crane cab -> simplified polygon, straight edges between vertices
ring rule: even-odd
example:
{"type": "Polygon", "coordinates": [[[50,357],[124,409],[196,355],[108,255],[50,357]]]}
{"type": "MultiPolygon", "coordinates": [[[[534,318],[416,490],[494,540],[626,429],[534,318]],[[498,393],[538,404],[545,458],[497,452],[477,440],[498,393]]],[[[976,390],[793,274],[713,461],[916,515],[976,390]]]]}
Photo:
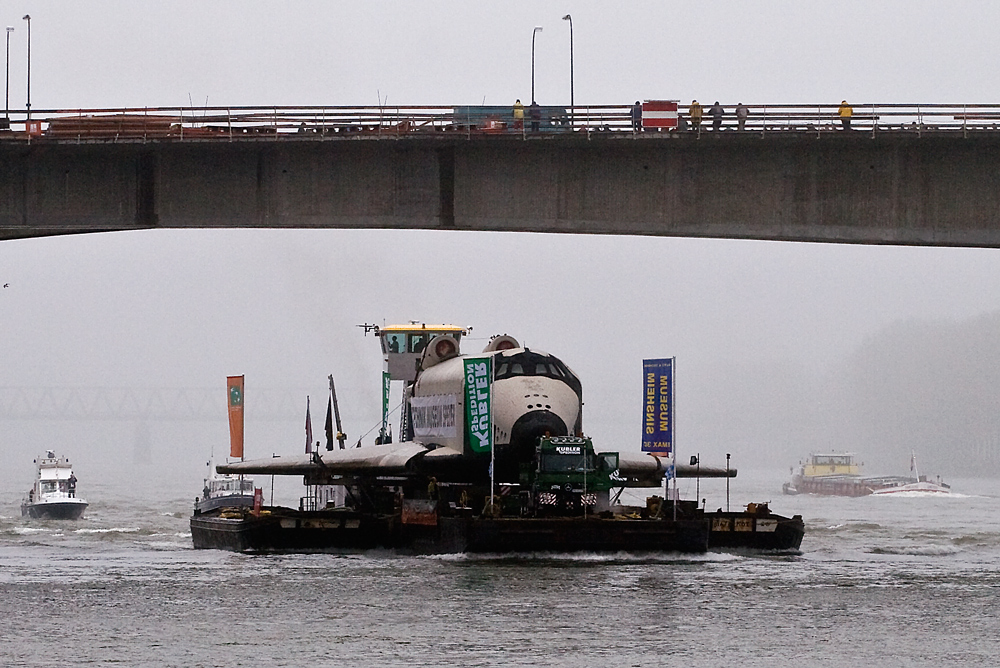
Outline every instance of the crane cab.
{"type": "Polygon", "coordinates": [[[415,381],[421,359],[428,344],[437,336],[445,335],[455,340],[455,352],[459,351],[462,336],[468,333],[468,328],[451,325],[430,325],[419,323],[412,323],[408,325],[392,325],[379,328],[379,335],[385,362],[385,369],[389,374],[390,380],[415,381]]]}

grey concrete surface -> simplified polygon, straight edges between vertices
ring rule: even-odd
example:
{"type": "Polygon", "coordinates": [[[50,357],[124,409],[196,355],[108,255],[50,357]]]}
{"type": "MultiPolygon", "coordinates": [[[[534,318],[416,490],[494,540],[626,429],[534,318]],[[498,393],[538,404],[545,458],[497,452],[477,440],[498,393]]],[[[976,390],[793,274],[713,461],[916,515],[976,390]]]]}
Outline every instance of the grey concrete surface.
{"type": "Polygon", "coordinates": [[[672,136],[617,133],[520,139],[512,137],[301,140],[290,138],[229,142],[96,143],[0,142],[0,239],[128,229],[237,227],[462,229],[730,238],[885,244],[1000,247],[1000,133],[926,135],[866,132],[741,134],[725,132],[672,136]]]}

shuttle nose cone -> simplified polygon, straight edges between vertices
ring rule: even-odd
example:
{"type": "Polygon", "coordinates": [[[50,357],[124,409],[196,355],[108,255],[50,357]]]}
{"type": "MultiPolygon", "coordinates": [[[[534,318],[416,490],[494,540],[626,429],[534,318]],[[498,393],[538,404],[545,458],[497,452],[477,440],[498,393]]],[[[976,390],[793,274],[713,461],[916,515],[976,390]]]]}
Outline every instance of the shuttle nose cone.
{"type": "Polygon", "coordinates": [[[547,436],[568,436],[569,432],[565,423],[559,416],[548,410],[535,410],[524,414],[517,419],[511,430],[510,447],[521,459],[522,454],[526,455],[528,460],[533,456],[538,437],[547,436]]]}

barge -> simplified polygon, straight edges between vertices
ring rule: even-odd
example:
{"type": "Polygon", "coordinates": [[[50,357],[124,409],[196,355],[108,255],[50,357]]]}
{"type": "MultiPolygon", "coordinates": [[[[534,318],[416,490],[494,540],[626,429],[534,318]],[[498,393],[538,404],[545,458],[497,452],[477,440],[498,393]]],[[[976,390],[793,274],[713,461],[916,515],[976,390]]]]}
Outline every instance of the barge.
{"type": "MultiPolygon", "coordinates": [[[[734,513],[708,513],[695,502],[665,500],[654,494],[644,507],[620,506],[610,492],[630,487],[662,490],[665,477],[733,477],[736,470],[678,466],[663,455],[597,451],[582,427],[582,384],[568,365],[548,353],[524,347],[508,335],[493,337],[480,355],[462,355],[458,350],[466,328],[413,324],[384,327],[364,326],[379,337],[384,356],[382,425],[374,444],[346,447],[332,376],[327,414],[325,451],[314,441],[307,407],[305,453],[217,465],[216,472],[225,476],[268,475],[302,475],[306,491],[297,508],[263,505],[262,490],[255,490],[255,503],[213,507],[199,503],[190,521],[194,548],[253,552],[353,552],[383,549],[404,553],[659,552],[700,553],[710,549],[798,550],[803,534],[802,517],[787,518],[771,514],[766,505],[734,513]],[[387,428],[390,382],[403,380],[399,443],[387,428]]],[[[241,377],[230,396],[231,435],[242,434],[242,424],[233,429],[233,409],[243,410],[241,377]]],[[[241,444],[230,456],[242,456],[241,444]]]]}
{"type": "Polygon", "coordinates": [[[911,454],[910,470],[913,475],[909,476],[890,475],[886,476],[865,476],[861,474],[862,466],[853,452],[811,454],[805,462],[800,462],[799,470],[793,471],[792,480],[783,484],[782,490],[785,495],[808,494],[854,497],[903,492],[950,493],[950,487],[939,479],[935,483],[917,472],[915,457],[911,454]]]}

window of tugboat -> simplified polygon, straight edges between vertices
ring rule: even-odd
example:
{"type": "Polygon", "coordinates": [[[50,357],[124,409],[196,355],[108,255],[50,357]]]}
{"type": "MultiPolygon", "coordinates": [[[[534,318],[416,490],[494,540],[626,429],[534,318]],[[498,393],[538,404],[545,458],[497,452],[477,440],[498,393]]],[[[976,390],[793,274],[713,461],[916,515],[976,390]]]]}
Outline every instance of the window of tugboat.
{"type": "Polygon", "coordinates": [[[409,352],[414,353],[418,353],[422,352],[426,344],[425,337],[423,334],[411,334],[409,337],[409,352]]]}
{"type": "Polygon", "coordinates": [[[405,352],[403,341],[403,335],[397,334],[390,334],[385,337],[385,341],[383,343],[383,352],[396,353],[405,352]]]}
{"type": "Polygon", "coordinates": [[[42,483],[41,489],[43,493],[50,493],[56,491],[56,483],[51,481],[47,481],[42,483]]]}

